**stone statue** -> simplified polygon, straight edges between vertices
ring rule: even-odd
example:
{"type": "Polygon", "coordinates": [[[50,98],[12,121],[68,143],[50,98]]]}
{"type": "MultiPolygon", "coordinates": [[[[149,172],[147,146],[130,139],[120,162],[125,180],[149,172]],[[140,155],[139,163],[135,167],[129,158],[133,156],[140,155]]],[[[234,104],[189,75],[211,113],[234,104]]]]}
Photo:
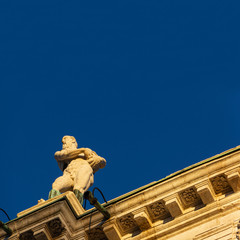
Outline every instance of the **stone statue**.
{"type": "Polygon", "coordinates": [[[61,194],[62,193],[70,190],[73,191],[76,196],[81,204],[83,203],[83,195],[94,182],[93,178],[93,174],[101,168],[104,168],[106,164],[106,160],[99,156],[95,152],[88,148],[77,148],[78,146],[76,139],[72,136],[64,136],[62,139],[63,146],[61,151],[57,151],[54,156],[57,161],[60,168],[63,172],[63,175],[56,179],[52,185],[52,189],[49,194],[49,199],[61,194]]]}

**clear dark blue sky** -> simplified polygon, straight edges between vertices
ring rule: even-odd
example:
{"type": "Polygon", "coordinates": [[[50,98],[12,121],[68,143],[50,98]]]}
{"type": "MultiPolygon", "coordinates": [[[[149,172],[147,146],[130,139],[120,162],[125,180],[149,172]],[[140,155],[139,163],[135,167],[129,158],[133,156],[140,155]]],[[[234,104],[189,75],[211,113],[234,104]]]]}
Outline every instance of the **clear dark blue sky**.
{"type": "MultiPolygon", "coordinates": [[[[0,82],[1,128],[0,146],[1,172],[0,177],[1,187],[0,208],[5,209],[12,219],[19,212],[36,204],[38,199],[42,198],[46,199],[52,183],[61,173],[53,156],[56,151],[61,149],[61,138],[65,135],[74,135],[78,141],[80,147],[90,147],[107,160],[106,168],[96,173],[94,186],[99,187],[108,200],[121,195],[230,148],[240,144],[240,81],[239,26],[240,20],[239,1],[141,1],[61,1],[22,1],[0,0],[0,82]]],[[[0,212],[0,221],[8,220],[0,212]]]]}

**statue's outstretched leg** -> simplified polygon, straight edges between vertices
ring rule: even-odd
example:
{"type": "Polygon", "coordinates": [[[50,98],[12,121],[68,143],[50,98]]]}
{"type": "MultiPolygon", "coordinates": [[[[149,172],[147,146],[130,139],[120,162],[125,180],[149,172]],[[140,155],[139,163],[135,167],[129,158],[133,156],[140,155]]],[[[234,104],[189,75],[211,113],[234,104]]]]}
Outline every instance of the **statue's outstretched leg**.
{"type": "Polygon", "coordinates": [[[82,165],[79,169],[75,177],[74,182],[74,186],[73,191],[75,195],[79,201],[82,206],[83,202],[83,196],[84,194],[93,183],[93,171],[90,165],[88,164],[84,165],[82,165]]]}
{"type": "Polygon", "coordinates": [[[59,195],[62,193],[73,189],[73,181],[70,176],[69,174],[65,174],[64,172],[64,175],[56,179],[52,185],[52,189],[49,193],[49,199],[50,199],[59,195]]]}

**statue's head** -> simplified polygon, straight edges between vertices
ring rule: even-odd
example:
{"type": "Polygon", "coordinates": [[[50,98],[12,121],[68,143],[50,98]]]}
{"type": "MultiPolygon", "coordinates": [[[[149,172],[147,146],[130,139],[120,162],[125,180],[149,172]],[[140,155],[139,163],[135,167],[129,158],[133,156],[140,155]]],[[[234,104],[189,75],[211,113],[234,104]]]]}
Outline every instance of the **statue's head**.
{"type": "Polygon", "coordinates": [[[63,149],[77,149],[78,145],[76,139],[72,136],[64,136],[62,139],[63,149]]]}

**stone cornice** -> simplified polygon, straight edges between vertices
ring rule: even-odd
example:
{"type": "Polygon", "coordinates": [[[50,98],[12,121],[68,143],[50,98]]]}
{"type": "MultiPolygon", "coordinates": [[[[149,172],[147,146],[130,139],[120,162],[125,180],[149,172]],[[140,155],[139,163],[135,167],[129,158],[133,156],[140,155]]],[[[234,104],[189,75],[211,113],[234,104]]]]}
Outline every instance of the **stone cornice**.
{"type": "MultiPolygon", "coordinates": [[[[7,225],[15,232],[10,239],[21,239],[32,234],[37,240],[37,236],[44,236],[44,238],[50,240],[60,236],[68,236],[68,239],[93,239],[100,235],[102,239],[125,239],[129,237],[136,239],[152,239],[151,236],[160,237],[172,235],[172,230],[177,228],[179,232],[184,231],[192,227],[199,222],[209,221],[217,215],[232,214],[233,209],[238,209],[239,215],[240,203],[240,176],[239,172],[240,166],[240,146],[208,159],[169,176],[156,182],[154,182],[120,197],[112,200],[108,204],[103,204],[109,212],[112,217],[107,221],[103,221],[102,215],[94,209],[86,211],[81,206],[72,192],[68,192],[57,197],[39,204],[18,214],[18,218],[11,221],[7,225]],[[91,227],[89,230],[89,224],[91,218],[91,227]]],[[[0,240],[5,235],[0,229],[0,240]]]]}

